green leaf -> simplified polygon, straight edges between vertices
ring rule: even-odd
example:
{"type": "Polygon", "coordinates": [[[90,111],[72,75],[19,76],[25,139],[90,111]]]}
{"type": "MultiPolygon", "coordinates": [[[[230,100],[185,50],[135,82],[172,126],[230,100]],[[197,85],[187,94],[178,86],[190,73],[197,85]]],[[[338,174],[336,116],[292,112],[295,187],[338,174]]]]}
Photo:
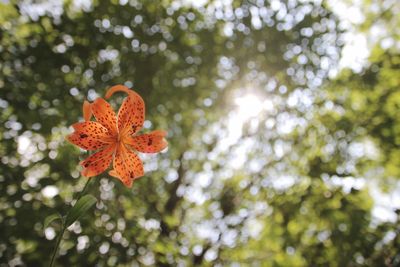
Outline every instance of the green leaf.
{"type": "Polygon", "coordinates": [[[66,227],[68,227],[77,220],[94,205],[97,201],[97,199],[92,195],[85,195],[77,201],[77,202],[68,214],[66,218],[66,227]]]}
{"type": "Polygon", "coordinates": [[[52,222],[58,219],[62,220],[62,216],[58,213],[56,213],[51,215],[50,215],[45,218],[44,223],[44,227],[43,227],[44,229],[48,227],[52,222]]]}

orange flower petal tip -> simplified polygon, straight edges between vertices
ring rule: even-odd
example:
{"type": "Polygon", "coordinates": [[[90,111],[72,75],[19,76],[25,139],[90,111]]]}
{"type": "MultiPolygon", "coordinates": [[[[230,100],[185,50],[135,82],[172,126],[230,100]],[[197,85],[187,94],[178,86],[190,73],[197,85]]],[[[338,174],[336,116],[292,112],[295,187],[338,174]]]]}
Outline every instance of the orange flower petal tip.
{"type": "Polygon", "coordinates": [[[134,92],[127,87],[123,85],[115,85],[108,89],[105,96],[106,99],[110,98],[115,92],[124,92],[128,94],[134,92]]]}
{"type": "Polygon", "coordinates": [[[110,176],[117,178],[119,178],[119,177],[118,173],[114,170],[112,170],[108,172],[110,176]]]}
{"type": "Polygon", "coordinates": [[[157,136],[164,137],[168,135],[168,132],[163,130],[156,130],[152,132],[153,134],[157,136]]]}
{"type": "Polygon", "coordinates": [[[123,183],[126,187],[131,188],[133,184],[133,180],[128,180],[130,181],[124,182],[123,183]]]}
{"type": "Polygon", "coordinates": [[[94,176],[92,171],[89,170],[91,169],[85,169],[87,168],[83,169],[81,172],[81,175],[88,178],[94,176]]]}
{"type": "Polygon", "coordinates": [[[65,135],[65,140],[67,140],[69,142],[73,144],[74,143],[70,140],[72,135],[74,134],[70,134],[66,136],[65,135]]]}
{"type": "Polygon", "coordinates": [[[91,104],[87,101],[85,100],[83,104],[83,117],[85,121],[89,121],[90,120],[92,115],[91,104]]]}
{"type": "Polygon", "coordinates": [[[72,138],[73,134],[70,134],[66,136],[65,139],[65,140],[71,144],[76,145],[73,139],[72,138]]]}

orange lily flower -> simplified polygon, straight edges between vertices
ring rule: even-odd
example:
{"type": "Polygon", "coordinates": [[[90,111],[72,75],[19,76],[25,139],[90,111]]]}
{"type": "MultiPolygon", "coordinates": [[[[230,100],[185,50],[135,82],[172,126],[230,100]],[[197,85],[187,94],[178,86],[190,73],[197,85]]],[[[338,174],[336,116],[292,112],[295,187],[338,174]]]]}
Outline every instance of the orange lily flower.
{"type": "Polygon", "coordinates": [[[154,131],[147,134],[135,135],[143,126],[145,115],[145,107],[143,99],[135,92],[122,85],[117,85],[110,88],[106,94],[106,100],[116,92],[120,91],[128,94],[128,96],[123,102],[118,112],[117,116],[108,102],[102,98],[98,98],[92,103],[85,101],[83,105],[83,116],[86,121],[76,123],[72,125],[75,131],[71,134],[67,136],[67,140],[83,149],[92,151],[99,150],[79,163],[83,168],[81,174],[86,177],[92,177],[98,175],[106,170],[113,160],[113,168],[108,174],[119,179],[123,182],[125,186],[131,187],[134,180],[144,175],[143,163],[135,152],[136,151],[144,153],[156,153],[166,148],[168,144],[164,138],[167,133],[161,130],[154,131]],[[93,114],[97,121],[89,121],[93,114]]]}

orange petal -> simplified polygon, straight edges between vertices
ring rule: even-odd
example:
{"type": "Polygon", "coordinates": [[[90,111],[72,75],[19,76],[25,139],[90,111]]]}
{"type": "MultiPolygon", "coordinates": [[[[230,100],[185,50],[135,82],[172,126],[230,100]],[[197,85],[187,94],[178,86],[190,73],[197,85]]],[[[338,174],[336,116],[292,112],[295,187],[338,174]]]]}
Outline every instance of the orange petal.
{"type": "Polygon", "coordinates": [[[141,129],[143,125],[145,116],[145,105],[143,100],[139,94],[125,86],[121,85],[117,85],[112,87],[108,90],[106,94],[106,98],[111,97],[114,93],[119,91],[127,93],[128,97],[124,100],[119,110],[118,115],[118,128],[122,136],[127,134],[132,135],[141,129]]]}
{"type": "Polygon", "coordinates": [[[81,171],[82,176],[89,177],[95,176],[105,171],[109,166],[112,160],[116,145],[110,145],[98,152],[97,152],[90,156],[86,159],[81,162],[79,164],[85,168],[81,171]]]}
{"type": "Polygon", "coordinates": [[[116,125],[116,116],[110,104],[102,98],[97,98],[91,105],[91,109],[93,114],[96,118],[96,120],[108,129],[111,134],[116,134],[117,132],[116,125]]]}
{"type": "Polygon", "coordinates": [[[135,95],[129,95],[122,104],[118,113],[118,128],[122,136],[123,135],[133,135],[142,128],[144,122],[145,112],[144,103],[139,95],[133,96],[135,95]]]}
{"type": "Polygon", "coordinates": [[[155,153],[159,152],[168,146],[168,144],[164,137],[167,135],[167,132],[161,130],[157,130],[147,134],[131,137],[127,137],[124,139],[125,143],[130,145],[136,150],[140,152],[147,153],[155,153]]]}
{"type": "Polygon", "coordinates": [[[90,121],[85,122],[81,122],[73,124],[72,126],[76,131],[66,137],[67,140],[73,144],[87,150],[96,150],[101,148],[105,146],[111,142],[111,137],[109,134],[107,129],[98,122],[90,121]]]}
{"type": "MultiPolygon", "coordinates": [[[[140,159],[135,153],[130,151],[123,146],[125,145],[120,145],[116,154],[114,158],[113,166],[118,178],[123,182],[126,187],[131,187],[133,180],[138,178],[144,175],[143,163],[140,159]]],[[[111,172],[110,175],[115,174],[114,172],[111,172]]]]}
{"type": "Polygon", "coordinates": [[[109,175],[115,177],[116,178],[120,178],[117,172],[113,169],[114,170],[109,171],[109,175]]]}
{"type": "Polygon", "coordinates": [[[111,97],[114,93],[119,91],[122,92],[126,92],[124,93],[130,94],[132,90],[131,90],[127,87],[123,85],[117,85],[113,86],[107,90],[105,97],[107,99],[111,97]]]}
{"type": "Polygon", "coordinates": [[[85,121],[90,121],[90,119],[92,115],[91,104],[89,102],[85,100],[83,104],[83,116],[85,121]]]}

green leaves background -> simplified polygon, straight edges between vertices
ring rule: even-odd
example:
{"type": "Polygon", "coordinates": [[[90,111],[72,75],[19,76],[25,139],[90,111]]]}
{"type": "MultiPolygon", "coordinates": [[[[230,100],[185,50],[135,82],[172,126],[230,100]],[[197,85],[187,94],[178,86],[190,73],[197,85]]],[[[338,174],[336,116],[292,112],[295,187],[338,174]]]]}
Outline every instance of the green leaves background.
{"type": "MultiPolygon", "coordinates": [[[[372,1],[377,8],[372,10],[362,6],[365,21],[353,27],[367,35],[374,25],[382,25],[382,36],[370,43],[371,54],[361,73],[345,68],[335,77],[328,77],[329,71],[337,67],[346,32],[329,2],[279,1],[234,1],[223,6],[212,1],[200,9],[167,1],[94,1],[89,5],[76,6],[75,2],[0,3],[0,158],[0,265],[5,266],[43,266],[52,250],[60,225],[56,221],[44,226],[45,218],[57,211],[65,215],[86,180],[79,177],[78,161],[85,155],[64,140],[68,127],[80,117],[83,100],[102,96],[109,86],[122,82],[138,91],[144,97],[148,121],[145,130],[168,129],[169,150],[156,156],[145,156],[146,175],[128,189],[106,174],[96,177],[87,192],[99,201],[69,228],[61,247],[57,264],[68,266],[239,266],[396,266],[399,261],[398,211],[389,207],[390,221],[376,216],[377,199],[373,197],[375,190],[390,192],[398,188],[399,166],[399,107],[398,28],[397,1],[389,2],[390,9],[379,1],[372,1]],[[235,92],[252,93],[273,104],[254,118],[248,118],[241,124],[235,102],[235,92]],[[239,137],[232,143],[223,143],[233,122],[239,137]],[[381,46],[381,40],[392,39],[395,45],[381,46]],[[32,7],[46,11],[37,14],[32,7]]],[[[115,98],[112,103],[117,108],[122,99],[115,98]]],[[[398,202],[392,194],[393,207],[398,202]]]]}

